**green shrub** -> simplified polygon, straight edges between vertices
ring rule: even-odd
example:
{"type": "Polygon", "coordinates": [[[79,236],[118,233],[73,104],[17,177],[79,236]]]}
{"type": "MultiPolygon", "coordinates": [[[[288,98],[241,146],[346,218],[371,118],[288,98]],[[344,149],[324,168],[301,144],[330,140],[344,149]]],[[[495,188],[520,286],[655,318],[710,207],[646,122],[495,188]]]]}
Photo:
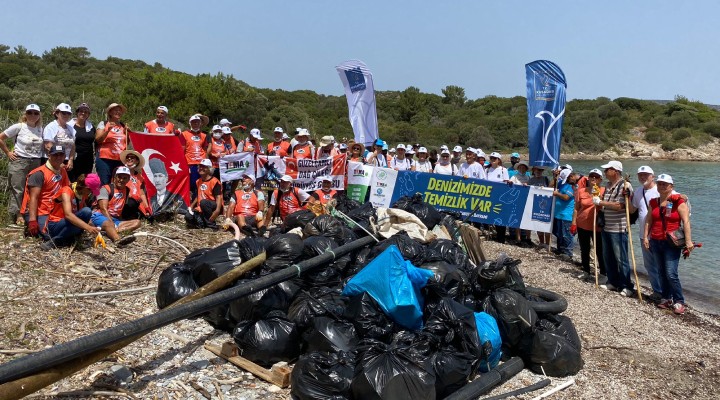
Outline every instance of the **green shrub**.
{"type": "Polygon", "coordinates": [[[714,137],[720,137],[720,122],[716,121],[711,121],[705,123],[702,128],[704,132],[714,137]]]}
{"type": "Polygon", "coordinates": [[[665,140],[667,141],[662,142],[661,146],[664,151],[671,151],[676,149],[680,147],[678,144],[670,140],[665,140]]]}
{"type": "Polygon", "coordinates": [[[677,142],[679,142],[692,136],[692,134],[690,130],[686,128],[678,128],[673,131],[672,135],[672,139],[677,142]]]}

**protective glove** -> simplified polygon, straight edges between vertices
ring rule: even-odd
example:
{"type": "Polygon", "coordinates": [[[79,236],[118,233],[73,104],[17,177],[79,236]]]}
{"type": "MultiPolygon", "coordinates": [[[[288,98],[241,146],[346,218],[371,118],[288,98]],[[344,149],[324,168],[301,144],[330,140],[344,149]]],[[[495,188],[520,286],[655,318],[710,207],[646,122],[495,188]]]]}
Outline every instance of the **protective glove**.
{"type": "Polygon", "coordinates": [[[594,205],[596,206],[600,205],[601,200],[599,196],[593,196],[592,200],[594,205]]]}
{"type": "Polygon", "coordinates": [[[577,233],[577,225],[573,224],[570,227],[570,232],[572,235],[576,235],[577,233]]]}
{"type": "Polygon", "coordinates": [[[31,236],[38,236],[40,230],[38,222],[36,220],[34,221],[29,221],[27,226],[28,228],[28,232],[29,232],[31,236]]]}
{"type": "Polygon", "coordinates": [[[94,247],[96,248],[100,246],[101,247],[104,249],[108,248],[107,247],[106,243],[102,235],[98,232],[94,243],[94,247]]]}
{"type": "Polygon", "coordinates": [[[506,184],[511,187],[513,186],[513,182],[509,180],[505,182],[507,183],[506,184]]]}

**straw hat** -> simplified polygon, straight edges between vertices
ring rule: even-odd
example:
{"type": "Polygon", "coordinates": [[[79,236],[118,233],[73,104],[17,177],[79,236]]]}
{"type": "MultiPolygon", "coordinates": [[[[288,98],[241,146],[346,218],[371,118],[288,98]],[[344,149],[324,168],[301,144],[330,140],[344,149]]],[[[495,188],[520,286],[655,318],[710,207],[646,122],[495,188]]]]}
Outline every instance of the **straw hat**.
{"type": "Polygon", "coordinates": [[[138,159],[139,160],[138,164],[134,169],[138,172],[142,170],[145,164],[145,160],[143,156],[138,152],[134,150],[124,150],[126,151],[121,152],[120,158],[122,163],[125,164],[127,156],[131,154],[135,155],[138,159]]]}
{"type": "Polygon", "coordinates": [[[352,143],[348,146],[351,152],[353,147],[358,146],[360,147],[360,154],[363,155],[365,151],[365,147],[364,144],[356,142],[354,143],[352,143]]]}
{"type": "Polygon", "coordinates": [[[111,110],[116,107],[120,107],[124,115],[125,112],[126,114],[127,109],[124,105],[117,103],[111,103],[106,109],[106,114],[109,114],[110,110],[111,110]]]}

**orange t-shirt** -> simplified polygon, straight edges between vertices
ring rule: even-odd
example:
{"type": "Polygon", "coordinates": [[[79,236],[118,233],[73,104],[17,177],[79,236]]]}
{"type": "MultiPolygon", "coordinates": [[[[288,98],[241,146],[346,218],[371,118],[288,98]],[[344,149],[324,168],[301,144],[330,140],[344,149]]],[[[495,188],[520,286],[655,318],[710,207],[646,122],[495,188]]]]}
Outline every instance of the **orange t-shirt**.
{"type": "Polygon", "coordinates": [[[165,134],[174,134],[175,130],[175,126],[172,122],[166,121],[163,126],[158,125],[157,120],[152,120],[145,123],[145,128],[148,133],[165,134]]]}
{"type": "Polygon", "coordinates": [[[215,201],[217,197],[215,196],[222,196],[222,186],[219,180],[212,176],[209,180],[205,181],[201,178],[196,181],[197,188],[198,188],[196,211],[200,211],[200,202],[203,200],[208,200],[215,201]]]}
{"type": "Polygon", "coordinates": [[[182,132],[181,137],[185,147],[185,155],[188,165],[199,165],[202,159],[206,158],[206,134],[203,132],[194,133],[187,130],[182,132]]]}
{"type": "Polygon", "coordinates": [[[212,162],[214,168],[219,168],[219,158],[223,156],[228,154],[225,146],[225,142],[221,139],[215,139],[211,139],[209,158],[212,162]]]}
{"type": "Polygon", "coordinates": [[[314,193],[316,198],[324,205],[328,203],[331,199],[335,197],[338,191],[333,189],[329,192],[325,192],[321,189],[317,189],[314,193]]]}
{"type": "Polygon", "coordinates": [[[303,145],[297,145],[293,148],[292,153],[293,158],[300,159],[314,159],[313,150],[311,146],[307,143],[303,145]]]}
{"type": "Polygon", "coordinates": [[[103,188],[107,191],[108,195],[108,204],[107,208],[108,212],[111,216],[116,218],[120,218],[122,211],[127,200],[130,192],[130,188],[126,185],[123,191],[111,185],[104,185],[103,188]]]}
{"type": "Polygon", "coordinates": [[[271,155],[286,157],[289,155],[290,149],[290,143],[283,141],[278,142],[273,142],[268,145],[268,153],[271,155]]]}
{"type": "Polygon", "coordinates": [[[255,140],[251,141],[249,139],[245,139],[243,142],[243,151],[246,152],[252,151],[257,154],[263,154],[264,150],[259,140],[255,140]]]}
{"type": "Polygon", "coordinates": [[[39,173],[43,173],[43,181],[38,200],[37,216],[49,215],[53,207],[53,199],[57,192],[64,186],[69,186],[70,182],[66,170],[62,167],[57,175],[45,165],[43,165],[31,171],[26,182],[24,194],[20,212],[22,214],[29,212],[28,208],[30,196],[28,184],[34,174],[39,173]]]}
{"type": "Polygon", "coordinates": [[[127,149],[127,142],[126,127],[122,124],[117,124],[110,128],[107,135],[99,147],[99,157],[105,159],[116,160],[120,160],[120,154],[127,149]]]}
{"type": "Polygon", "coordinates": [[[236,152],[237,148],[237,144],[235,139],[230,135],[223,135],[223,140],[226,150],[227,154],[231,154],[236,152]]]}
{"type": "MultiPolygon", "coordinates": [[[[586,190],[586,188],[583,188],[576,191],[575,198],[577,212],[576,219],[576,225],[580,228],[591,231],[593,230],[594,223],[593,222],[594,214],[593,210],[595,207],[592,200],[593,195],[586,190]]],[[[604,187],[600,187],[600,193],[599,195],[602,199],[605,189],[604,187]]],[[[596,230],[600,232],[600,229],[596,230]]]]}

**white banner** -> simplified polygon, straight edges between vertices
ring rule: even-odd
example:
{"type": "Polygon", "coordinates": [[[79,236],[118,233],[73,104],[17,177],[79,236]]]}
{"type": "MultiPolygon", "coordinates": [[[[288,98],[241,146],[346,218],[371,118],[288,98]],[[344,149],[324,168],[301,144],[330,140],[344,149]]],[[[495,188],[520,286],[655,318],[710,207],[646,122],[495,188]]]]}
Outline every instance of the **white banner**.
{"type": "Polygon", "coordinates": [[[386,168],[374,167],[373,173],[371,175],[371,186],[370,201],[374,207],[390,207],[394,189],[398,174],[398,171],[386,168]]]}
{"type": "Polygon", "coordinates": [[[552,228],[553,214],[554,210],[552,206],[554,201],[553,192],[553,188],[540,187],[536,186],[530,186],[530,191],[523,212],[520,228],[526,230],[542,232],[552,232],[552,228]]]}
{"type": "Polygon", "coordinates": [[[219,159],[220,177],[221,182],[224,182],[241,179],[243,175],[248,175],[255,176],[255,167],[254,152],[243,152],[241,153],[236,153],[224,156],[219,159]]]}
{"type": "Polygon", "coordinates": [[[378,137],[378,129],[376,107],[374,92],[374,87],[371,73],[363,61],[356,60],[349,60],[336,67],[338,73],[343,84],[349,109],[349,117],[353,130],[356,142],[365,144],[366,146],[374,142],[378,137]]]}
{"type": "Polygon", "coordinates": [[[333,180],[332,189],[340,190],[344,190],[344,184],[346,165],[346,154],[341,155],[319,160],[286,158],[284,159],[286,166],[286,174],[294,178],[293,186],[307,191],[314,190],[321,188],[322,178],[328,176],[333,180]]]}
{"type": "Polygon", "coordinates": [[[347,168],[348,181],[347,190],[347,197],[354,200],[364,203],[371,181],[371,177],[374,167],[364,164],[360,162],[350,161],[347,168]]]}

